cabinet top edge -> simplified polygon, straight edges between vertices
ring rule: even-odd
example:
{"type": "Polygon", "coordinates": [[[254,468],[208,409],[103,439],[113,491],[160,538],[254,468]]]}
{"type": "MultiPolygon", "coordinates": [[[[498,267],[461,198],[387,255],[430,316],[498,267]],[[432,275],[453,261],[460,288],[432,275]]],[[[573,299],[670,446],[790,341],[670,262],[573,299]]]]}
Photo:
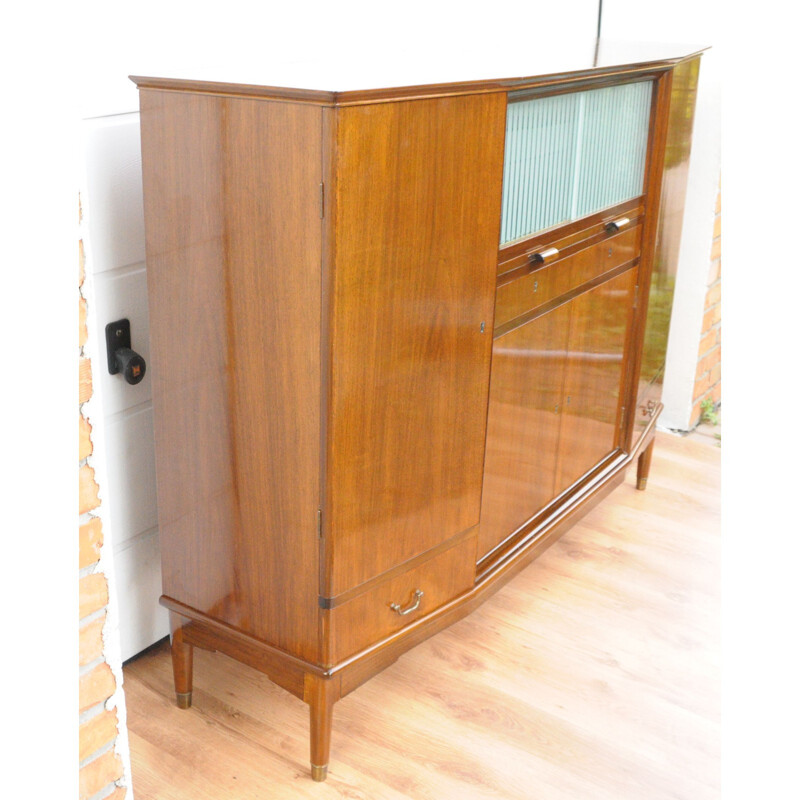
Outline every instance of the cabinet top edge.
{"type": "MultiPolygon", "coordinates": [[[[523,90],[570,84],[576,81],[630,76],[668,71],[683,62],[700,56],[708,47],[659,46],[654,52],[639,44],[637,57],[630,58],[637,48],[611,47],[609,43],[599,40],[589,64],[579,62],[574,69],[544,70],[522,76],[473,80],[463,80],[393,85],[388,79],[384,85],[373,88],[349,88],[341,90],[328,90],[287,86],[133,75],[129,76],[139,89],[196,93],[223,96],[306,103],[324,106],[350,106],[392,101],[523,90]],[[605,57],[601,55],[605,46],[605,57]]],[[[301,72],[298,82],[314,83],[313,75],[301,72]]]]}

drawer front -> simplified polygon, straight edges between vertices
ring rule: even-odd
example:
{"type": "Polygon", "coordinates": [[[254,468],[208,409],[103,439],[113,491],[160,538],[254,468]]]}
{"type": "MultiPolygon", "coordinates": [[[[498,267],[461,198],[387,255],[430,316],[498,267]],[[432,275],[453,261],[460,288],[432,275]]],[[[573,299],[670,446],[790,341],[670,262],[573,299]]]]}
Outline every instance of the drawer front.
{"type": "Polygon", "coordinates": [[[415,622],[445,603],[473,587],[475,577],[477,529],[459,543],[408,571],[383,582],[328,612],[331,647],[331,663],[336,663],[415,622]]]}
{"type": "Polygon", "coordinates": [[[559,296],[601,275],[638,257],[641,243],[641,225],[617,234],[548,265],[498,286],[496,298],[495,329],[559,296]]]}
{"type": "Polygon", "coordinates": [[[497,288],[495,318],[495,329],[521,315],[567,292],[571,287],[569,258],[567,258],[518,278],[497,288]]]}
{"type": "Polygon", "coordinates": [[[570,281],[572,286],[576,287],[612,269],[638,257],[641,244],[641,225],[634,228],[620,233],[604,241],[576,254],[570,260],[570,281]]]}

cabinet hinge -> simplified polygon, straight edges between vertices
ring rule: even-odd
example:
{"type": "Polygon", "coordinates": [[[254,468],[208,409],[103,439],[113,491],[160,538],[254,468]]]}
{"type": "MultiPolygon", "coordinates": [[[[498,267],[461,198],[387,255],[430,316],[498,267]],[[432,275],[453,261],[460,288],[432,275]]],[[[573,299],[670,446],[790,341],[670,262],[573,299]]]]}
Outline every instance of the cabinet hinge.
{"type": "Polygon", "coordinates": [[[325,205],[324,182],[319,183],[320,199],[320,219],[324,218],[325,205]]]}
{"type": "Polygon", "coordinates": [[[317,516],[316,520],[317,528],[317,532],[318,538],[322,538],[322,514],[321,509],[317,509],[317,516]]]}

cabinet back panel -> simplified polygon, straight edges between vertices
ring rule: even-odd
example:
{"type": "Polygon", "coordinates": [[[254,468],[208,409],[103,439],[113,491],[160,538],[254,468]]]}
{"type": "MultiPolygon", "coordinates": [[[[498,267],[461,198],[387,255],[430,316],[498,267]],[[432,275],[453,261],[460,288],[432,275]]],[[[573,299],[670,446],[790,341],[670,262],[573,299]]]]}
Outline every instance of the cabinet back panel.
{"type": "Polygon", "coordinates": [[[321,109],[305,105],[142,90],[142,139],[157,475],[164,593],[178,601],[301,657],[317,658],[317,574],[316,512],[319,501],[319,346],[321,109]]]}
{"type": "Polygon", "coordinates": [[[479,521],[501,189],[506,95],[489,94],[338,109],[335,266],[332,281],[332,309],[329,335],[332,357],[327,457],[326,512],[327,597],[338,595],[472,527],[479,521]]]}

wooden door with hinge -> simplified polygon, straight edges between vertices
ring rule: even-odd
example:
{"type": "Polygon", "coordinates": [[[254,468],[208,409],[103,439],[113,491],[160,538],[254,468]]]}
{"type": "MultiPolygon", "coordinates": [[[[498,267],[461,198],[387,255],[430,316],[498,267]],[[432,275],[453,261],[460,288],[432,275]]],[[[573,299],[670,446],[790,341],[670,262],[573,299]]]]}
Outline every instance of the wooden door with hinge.
{"type": "Polygon", "coordinates": [[[506,95],[499,93],[342,107],[336,110],[335,197],[326,199],[326,214],[336,215],[328,324],[329,376],[323,532],[325,559],[321,593],[332,599],[469,531],[479,520],[491,349],[496,255],[499,230],[506,95]]]}
{"type": "Polygon", "coordinates": [[[565,303],[499,337],[494,341],[482,509],[479,533],[478,558],[484,557],[545,506],[554,496],[554,482],[557,463],[561,405],[570,321],[570,303],[565,303]]]}
{"type": "Polygon", "coordinates": [[[632,319],[636,269],[631,269],[577,297],[571,303],[570,327],[563,394],[558,464],[556,472],[556,494],[570,487],[618,446],[622,420],[620,403],[626,371],[625,367],[626,345],[632,319]]]}

